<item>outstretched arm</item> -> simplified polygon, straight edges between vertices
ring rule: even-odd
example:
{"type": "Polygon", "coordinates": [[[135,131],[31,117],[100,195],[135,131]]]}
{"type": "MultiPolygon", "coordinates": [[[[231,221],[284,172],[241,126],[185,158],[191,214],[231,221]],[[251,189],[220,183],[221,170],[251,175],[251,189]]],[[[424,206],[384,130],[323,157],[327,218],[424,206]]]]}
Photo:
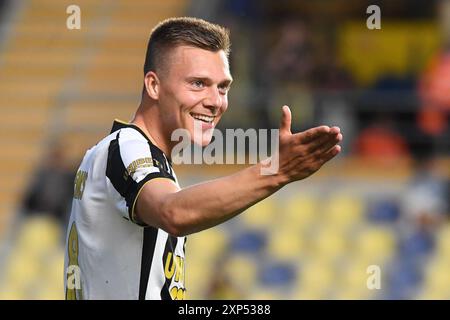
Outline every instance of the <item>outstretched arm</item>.
{"type": "Polygon", "coordinates": [[[340,152],[340,148],[337,144],[343,139],[338,127],[319,126],[300,133],[292,134],[290,129],[291,125],[291,114],[288,107],[284,105],[280,128],[279,155],[279,167],[278,172],[272,175],[262,175],[261,170],[263,166],[261,163],[254,165],[229,176],[191,186],[180,190],[174,182],[168,179],[157,179],[149,181],[144,187],[138,198],[136,215],[138,219],[145,223],[162,229],[175,236],[181,236],[197,232],[217,225],[237,215],[251,206],[274,193],[288,183],[306,178],[315,172],[324,164],[340,152]]]}

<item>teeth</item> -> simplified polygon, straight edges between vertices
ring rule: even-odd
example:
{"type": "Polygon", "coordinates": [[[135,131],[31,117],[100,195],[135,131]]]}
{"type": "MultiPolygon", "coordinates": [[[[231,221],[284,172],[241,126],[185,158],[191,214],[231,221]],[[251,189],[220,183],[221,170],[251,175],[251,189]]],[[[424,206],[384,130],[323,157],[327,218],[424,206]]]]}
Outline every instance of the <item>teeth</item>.
{"type": "Polygon", "coordinates": [[[195,114],[191,113],[191,116],[195,119],[210,123],[214,120],[214,117],[210,116],[203,115],[197,114],[195,114]]]}

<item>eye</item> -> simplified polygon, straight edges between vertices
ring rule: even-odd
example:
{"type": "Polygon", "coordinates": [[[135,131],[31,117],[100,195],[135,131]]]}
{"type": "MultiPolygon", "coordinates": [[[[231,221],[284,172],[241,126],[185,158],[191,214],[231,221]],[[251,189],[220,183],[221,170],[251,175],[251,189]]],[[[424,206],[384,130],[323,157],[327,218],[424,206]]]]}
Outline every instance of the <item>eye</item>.
{"type": "Polygon", "coordinates": [[[192,85],[197,88],[202,88],[206,85],[205,84],[202,80],[195,80],[191,82],[192,85]]]}
{"type": "Polygon", "coordinates": [[[219,92],[222,94],[226,94],[228,91],[230,87],[229,85],[220,85],[219,87],[218,85],[219,92]]]}

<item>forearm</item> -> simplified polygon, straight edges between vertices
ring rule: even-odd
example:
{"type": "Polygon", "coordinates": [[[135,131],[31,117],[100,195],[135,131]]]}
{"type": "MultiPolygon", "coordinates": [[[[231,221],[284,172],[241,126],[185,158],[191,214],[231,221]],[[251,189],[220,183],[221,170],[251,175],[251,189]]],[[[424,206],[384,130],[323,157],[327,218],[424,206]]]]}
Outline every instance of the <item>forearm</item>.
{"type": "Polygon", "coordinates": [[[184,234],[188,234],[200,231],[217,225],[237,215],[249,207],[272,194],[278,190],[286,183],[280,175],[261,175],[261,165],[257,164],[232,175],[188,187],[177,192],[167,195],[163,205],[163,209],[169,217],[175,227],[176,233],[184,234]]]}
{"type": "MultiPolygon", "coordinates": [[[[343,139],[338,127],[319,126],[297,134],[292,134],[290,130],[291,117],[289,107],[283,107],[283,116],[280,128],[279,147],[277,153],[277,173],[273,175],[263,175],[263,164],[257,164],[230,176],[192,186],[182,190],[172,181],[168,179],[162,179],[158,182],[149,181],[148,185],[137,201],[137,220],[142,221],[146,224],[160,228],[173,235],[184,235],[200,231],[217,225],[235,216],[254,204],[274,193],[287,183],[304,179],[316,172],[322,165],[333,158],[340,152],[340,148],[337,144],[343,139]]],[[[272,169],[270,166],[264,169],[272,169]]]]}

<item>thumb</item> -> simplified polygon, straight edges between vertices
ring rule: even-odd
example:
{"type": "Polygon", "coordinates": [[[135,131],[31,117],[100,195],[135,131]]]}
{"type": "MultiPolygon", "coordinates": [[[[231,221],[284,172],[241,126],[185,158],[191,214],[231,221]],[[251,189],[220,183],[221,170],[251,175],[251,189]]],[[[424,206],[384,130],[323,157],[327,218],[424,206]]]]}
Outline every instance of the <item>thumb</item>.
{"type": "Polygon", "coordinates": [[[291,112],[289,107],[285,105],[285,106],[282,107],[282,115],[280,127],[280,133],[291,133],[291,112]]]}

